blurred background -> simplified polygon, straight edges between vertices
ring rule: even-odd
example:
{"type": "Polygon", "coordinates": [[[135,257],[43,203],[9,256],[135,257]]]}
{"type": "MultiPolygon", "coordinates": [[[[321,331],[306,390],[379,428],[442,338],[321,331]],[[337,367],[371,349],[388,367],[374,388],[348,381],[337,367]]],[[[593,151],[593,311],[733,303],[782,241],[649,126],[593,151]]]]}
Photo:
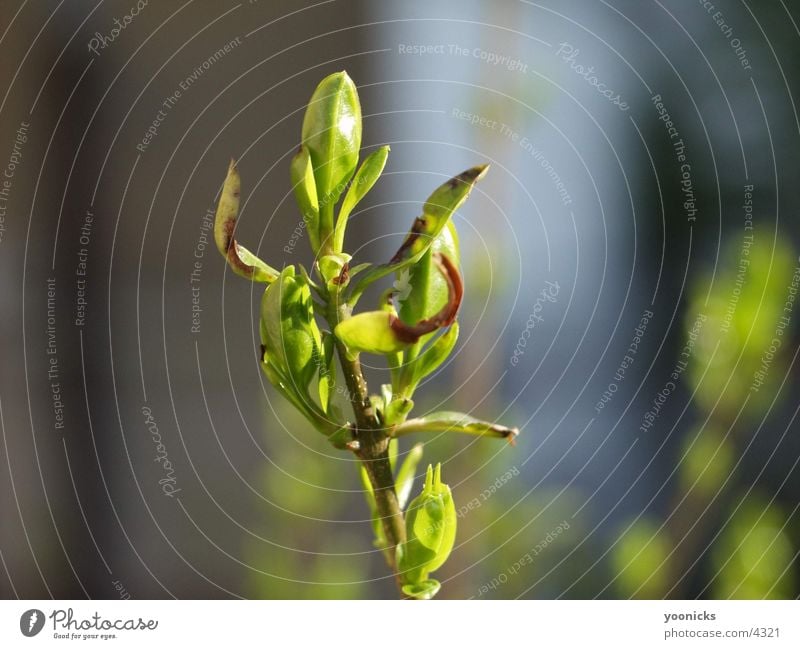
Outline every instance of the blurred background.
{"type": "Polygon", "coordinates": [[[352,457],[334,450],[262,379],[256,357],[259,290],[227,272],[209,237],[208,221],[230,157],[239,159],[244,199],[238,239],[274,266],[312,262],[288,182],[288,162],[299,141],[304,106],[322,76],[346,68],[360,89],[366,150],[388,143],[392,149],[385,174],[352,218],[347,245],[361,261],[387,260],[433,187],[473,164],[490,161],[493,169],[456,216],[467,290],[456,354],[418,392],[416,411],[460,410],[521,428],[516,447],[490,440],[421,435],[400,445],[425,441],[425,461],[440,461],[459,510],[457,546],[438,576],[445,598],[796,598],[800,592],[800,442],[798,416],[799,157],[800,2],[581,0],[419,1],[26,1],[0,4],[0,167],[0,341],[0,594],[6,598],[394,598],[394,581],[371,541],[369,514],[352,457]]]}

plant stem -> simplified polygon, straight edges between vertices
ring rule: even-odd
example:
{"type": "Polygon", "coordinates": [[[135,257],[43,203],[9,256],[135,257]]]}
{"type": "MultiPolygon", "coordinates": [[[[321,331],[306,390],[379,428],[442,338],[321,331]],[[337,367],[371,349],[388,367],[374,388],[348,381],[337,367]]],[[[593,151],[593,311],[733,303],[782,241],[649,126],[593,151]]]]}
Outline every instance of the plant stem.
{"type": "MultiPolygon", "coordinates": [[[[396,572],[393,548],[405,541],[405,523],[397,497],[388,451],[389,437],[377,420],[369,398],[369,390],[363,375],[358,357],[349,359],[345,346],[336,339],[336,346],[348,391],[356,420],[353,430],[354,439],[358,442],[358,449],[354,452],[364,466],[373,488],[377,511],[383,527],[385,536],[390,546],[390,551],[385,553],[391,568],[396,572]]],[[[350,317],[350,307],[345,303],[337,304],[337,296],[333,296],[329,309],[328,320],[332,330],[340,322],[350,317]]]]}

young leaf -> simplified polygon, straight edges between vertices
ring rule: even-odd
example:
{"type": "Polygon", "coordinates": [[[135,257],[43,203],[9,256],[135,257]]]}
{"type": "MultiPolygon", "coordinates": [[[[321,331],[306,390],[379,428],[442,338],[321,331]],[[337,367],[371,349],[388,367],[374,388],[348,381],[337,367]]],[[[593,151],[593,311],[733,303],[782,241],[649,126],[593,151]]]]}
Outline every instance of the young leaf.
{"type": "Polygon", "coordinates": [[[379,514],[372,485],[366,470],[362,464],[359,468],[359,472],[365,495],[370,510],[372,527],[375,538],[374,543],[374,547],[384,550],[390,546],[386,539],[382,523],[379,514]]]}
{"type": "Polygon", "coordinates": [[[519,433],[518,428],[510,428],[476,419],[464,413],[447,411],[441,411],[422,417],[411,419],[397,426],[391,434],[396,437],[415,432],[452,432],[506,439],[513,444],[516,437],[519,433]]]}
{"type": "Polygon", "coordinates": [[[393,426],[405,420],[409,412],[413,409],[414,403],[410,398],[398,397],[389,402],[385,407],[384,412],[384,424],[388,427],[393,426]]]}
{"type": "Polygon", "coordinates": [[[433,492],[439,494],[442,500],[443,519],[442,522],[442,534],[440,543],[435,560],[428,564],[427,568],[431,572],[435,571],[443,565],[447,559],[454,545],[457,525],[457,515],[449,486],[442,483],[441,476],[441,464],[438,463],[434,471],[433,484],[433,492]]]}
{"type": "Polygon", "coordinates": [[[333,335],[328,332],[322,332],[322,356],[319,363],[319,376],[318,389],[321,405],[324,412],[328,413],[332,393],[335,388],[335,370],[336,370],[334,353],[335,343],[333,335]]]}
{"type": "Polygon", "coordinates": [[[293,157],[290,167],[290,176],[295,197],[307,230],[312,249],[316,253],[319,248],[319,229],[320,223],[319,204],[311,159],[307,147],[301,145],[297,154],[293,157]]]}
{"type": "Polygon", "coordinates": [[[334,250],[339,251],[343,249],[345,232],[348,219],[352,211],[359,202],[372,188],[384,169],[390,148],[388,144],[376,150],[365,159],[353,179],[342,203],[336,223],[334,234],[334,250]]]}
{"type": "Polygon", "coordinates": [[[312,96],[305,114],[302,130],[302,142],[308,149],[313,167],[320,207],[335,204],[354,172],[357,164],[361,142],[362,128],[361,110],[356,86],[345,71],[328,75],[318,86],[312,96]]]}
{"type": "Polygon", "coordinates": [[[457,320],[418,356],[404,368],[401,380],[404,390],[404,394],[412,394],[421,380],[432,373],[445,361],[452,351],[456,343],[459,332],[459,326],[457,320]]]}
{"type": "Polygon", "coordinates": [[[322,278],[329,293],[335,293],[338,288],[347,286],[350,277],[349,272],[349,263],[351,259],[350,255],[346,253],[332,253],[334,254],[325,255],[319,259],[318,264],[319,271],[322,278]]]}
{"type": "Polygon", "coordinates": [[[408,345],[398,335],[392,326],[393,322],[397,321],[397,317],[386,311],[373,311],[361,313],[339,323],[334,330],[335,336],[345,344],[351,354],[365,352],[379,354],[386,354],[398,351],[408,345]]]}
{"type": "Polygon", "coordinates": [[[239,210],[241,185],[240,177],[235,162],[231,160],[223,186],[215,217],[214,236],[217,247],[235,273],[256,282],[270,283],[277,279],[279,273],[245,248],[239,245],[234,236],[235,228],[239,210]]]}
{"type": "Polygon", "coordinates": [[[293,266],[287,266],[281,273],[278,280],[267,288],[262,299],[261,316],[262,343],[271,360],[293,383],[298,393],[305,396],[307,388],[317,369],[317,364],[320,357],[321,336],[313,317],[310,289],[301,276],[297,276],[293,266]]]}
{"type": "Polygon", "coordinates": [[[479,165],[463,172],[437,188],[430,196],[423,207],[423,215],[416,219],[409,234],[393,258],[390,263],[396,264],[406,261],[412,262],[417,260],[444,228],[453,214],[466,200],[475,184],[485,176],[488,170],[489,165],[479,165]]]}
{"type": "Polygon", "coordinates": [[[407,541],[398,547],[397,560],[404,584],[421,586],[428,578],[429,573],[439,568],[448,558],[454,544],[457,522],[456,510],[449,487],[441,482],[441,465],[437,465],[435,472],[430,465],[426,475],[426,481],[421,494],[414,499],[409,506],[406,518],[407,541]]]}
{"type": "Polygon", "coordinates": [[[260,364],[262,369],[272,385],[288,401],[318,430],[328,437],[338,447],[343,447],[343,444],[336,443],[338,439],[348,437],[345,424],[337,425],[330,417],[326,417],[313,402],[297,392],[294,381],[286,377],[281,369],[275,365],[264,348],[262,347],[263,356],[260,364]]]}

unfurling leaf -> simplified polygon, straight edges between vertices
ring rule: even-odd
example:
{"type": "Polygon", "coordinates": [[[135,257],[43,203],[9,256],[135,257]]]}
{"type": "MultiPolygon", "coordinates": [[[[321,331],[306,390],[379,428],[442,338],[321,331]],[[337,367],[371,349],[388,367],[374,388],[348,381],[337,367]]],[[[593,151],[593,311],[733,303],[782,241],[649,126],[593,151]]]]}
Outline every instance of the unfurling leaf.
{"type": "Polygon", "coordinates": [[[390,263],[396,264],[415,261],[430,247],[433,241],[445,227],[452,215],[466,200],[475,184],[484,177],[488,169],[488,165],[480,165],[465,171],[443,184],[433,192],[424,205],[422,216],[416,219],[410,232],[390,263]]]}
{"type": "Polygon", "coordinates": [[[433,590],[434,584],[427,584],[429,574],[442,566],[449,556],[454,544],[457,522],[456,510],[449,487],[441,482],[441,464],[434,470],[430,465],[427,471],[425,484],[421,494],[414,499],[409,506],[406,516],[406,542],[397,547],[397,562],[406,595],[419,598],[428,598],[433,595],[424,596],[433,590]]]}
{"type": "Polygon", "coordinates": [[[329,75],[318,86],[312,96],[305,114],[302,130],[302,143],[308,150],[311,158],[320,206],[335,204],[355,171],[358,160],[362,133],[361,111],[357,89],[345,71],[329,75]]]}
{"type": "Polygon", "coordinates": [[[231,160],[221,194],[216,212],[214,228],[214,236],[217,247],[235,273],[253,281],[271,283],[277,278],[279,273],[237,242],[234,235],[239,209],[241,185],[240,177],[235,162],[231,160]]]}
{"type": "Polygon", "coordinates": [[[446,277],[439,271],[434,257],[437,252],[446,255],[455,267],[459,266],[459,250],[458,239],[454,223],[450,220],[434,240],[431,246],[415,264],[400,271],[399,278],[404,273],[408,273],[407,281],[409,290],[404,300],[401,295],[396,298],[399,304],[398,314],[404,322],[413,323],[430,317],[444,306],[448,300],[449,287],[446,277]]]}
{"type": "Polygon", "coordinates": [[[488,169],[489,165],[479,165],[463,172],[442,185],[434,191],[423,206],[423,214],[414,221],[411,230],[398,250],[389,263],[374,267],[365,274],[353,289],[349,299],[350,304],[354,304],[369,285],[378,279],[418,261],[431,246],[436,238],[446,226],[452,215],[465,201],[475,184],[484,177],[488,169]]]}
{"type": "Polygon", "coordinates": [[[464,413],[447,411],[440,411],[422,417],[411,419],[399,425],[393,430],[392,435],[397,437],[414,432],[452,432],[507,439],[512,445],[519,432],[518,428],[510,428],[476,419],[464,413]]]}
{"type": "Polygon", "coordinates": [[[353,209],[372,188],[384,169],[390,148],[387,144],[373,152],[363,162],[353,179],[342,203],[336,223],[334,234],[334,250],[339,251],[343,250],[344,237],[348,219],[353,209]]]}

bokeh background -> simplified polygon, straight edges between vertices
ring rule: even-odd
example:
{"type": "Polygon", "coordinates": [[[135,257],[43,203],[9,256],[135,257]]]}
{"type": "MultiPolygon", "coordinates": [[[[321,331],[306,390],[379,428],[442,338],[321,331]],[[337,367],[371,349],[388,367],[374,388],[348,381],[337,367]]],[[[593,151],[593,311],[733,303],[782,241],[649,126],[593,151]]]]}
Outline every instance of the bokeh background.
{"type": "Polygon", "coordinates": [[[796,598],[800,592],[798,369],[799,197],[800,2],[730,0],[388,1],[28,0],[0,4],[0,191],[0,433],[0,594],[7,598],[394,598],[394,583],[371,540],[369,516],[353,459],[330,448],[261,378],[256,358],[258,289],[233,276],[203,237],[230,156],[238,158],[244,184],[239,239],[275,266],[312,261],[289,190],[288,161],[298,142],[304,104],[323,75],[345,68],[360,87],[366,147],[392,145],[387,171],[352,219],[347,244],[364,261],[386,259],[434,186],[472,164],[491,161],[492,171],[457,215],[467,291],[457,353],[418,393],[417,412],[448,407],[521,427],[516,448],[491,440],[422,436],[427,461],[441,461],[460,510],[457,547],[438,575],[446,598],[796,598]],[[554,298],[536,306],[545,288],[554,298]],[[199,258],[199,282],[189,282],[199,258]]]}

